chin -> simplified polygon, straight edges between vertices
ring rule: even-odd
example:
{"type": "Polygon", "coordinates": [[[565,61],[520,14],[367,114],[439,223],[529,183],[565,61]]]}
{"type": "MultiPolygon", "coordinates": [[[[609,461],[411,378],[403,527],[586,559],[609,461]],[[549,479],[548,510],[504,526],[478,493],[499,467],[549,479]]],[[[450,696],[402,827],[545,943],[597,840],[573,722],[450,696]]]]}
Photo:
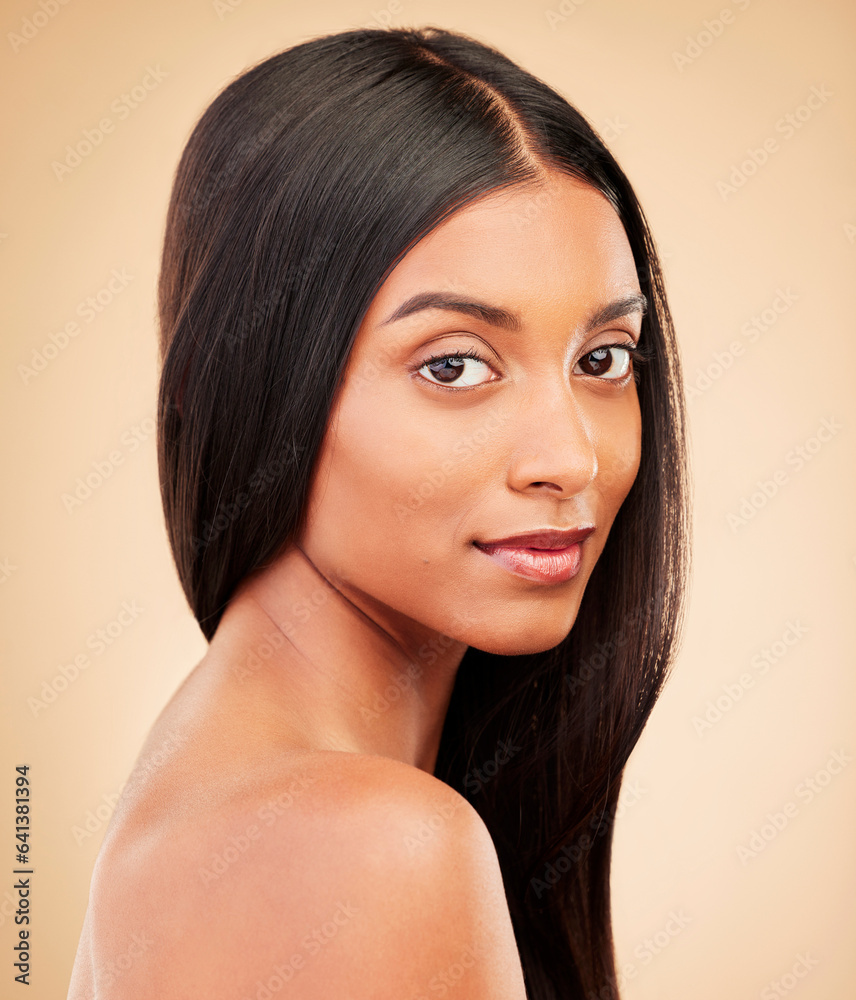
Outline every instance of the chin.
{"type": "Polygon", "coordinates": [[[507,626],[501,629],[492,628],[468,640],[468,644],[486,653],[509,656],[524,655],[544,652],[554,648],[564,641],[573,626],[574,620],[567,626],[564,622],[561,627],[541,620],[516,628],[507,626]]]}

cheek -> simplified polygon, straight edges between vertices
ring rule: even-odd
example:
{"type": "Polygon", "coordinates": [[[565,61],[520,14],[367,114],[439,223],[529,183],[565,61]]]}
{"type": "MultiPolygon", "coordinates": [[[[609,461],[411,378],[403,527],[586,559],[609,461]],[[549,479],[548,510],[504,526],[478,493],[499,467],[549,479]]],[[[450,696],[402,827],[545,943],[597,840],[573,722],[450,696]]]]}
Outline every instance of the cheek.
{"type": "Polygon", "coordinates": [[[598,473],[596,481],[603,509],[604,520],[612,521],[630,490],[638,472],[641,456],[641,416],[635,391],[627,400],[627,405],[621,408],[621,413],[611,413],[611,419],[603,423],[597,449],[598,461],[598,473]]]}
{"type": "Polygon", "coordinates": [[[421,419],[419,413],[367,389],[349,392],[343,397],[322,449],[312,488],[307,534],[318,552],[323,551],[330,562],[350,567],[350,575],[398,578],[439,558],[449,543],[449,527],[456,522],[455,512],[461,513],[467,495],[465,451],[459,436],[438,422],[421,419]]]}

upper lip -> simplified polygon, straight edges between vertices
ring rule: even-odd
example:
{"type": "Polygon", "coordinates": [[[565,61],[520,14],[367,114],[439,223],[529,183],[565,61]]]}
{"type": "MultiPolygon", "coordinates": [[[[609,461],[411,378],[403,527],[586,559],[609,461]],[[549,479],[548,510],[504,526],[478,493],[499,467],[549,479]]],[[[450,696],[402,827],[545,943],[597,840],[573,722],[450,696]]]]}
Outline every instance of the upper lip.
{"type": "Polygon", "coordinates": [[[483,547],[534,548],[545,549],[563,549],[582,541],[590,535],[595,529],[594,524],[577,528],[561,529],[554,529],[548,528],[488,541],[475,541],[476,545],[483,547]]]}

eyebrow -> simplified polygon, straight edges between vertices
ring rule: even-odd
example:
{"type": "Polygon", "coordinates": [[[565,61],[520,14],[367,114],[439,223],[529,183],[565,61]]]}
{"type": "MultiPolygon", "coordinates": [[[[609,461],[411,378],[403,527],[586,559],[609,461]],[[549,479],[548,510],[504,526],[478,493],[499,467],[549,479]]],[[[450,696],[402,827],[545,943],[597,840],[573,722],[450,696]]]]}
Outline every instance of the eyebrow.
{"type": "MultiPolygon", "coordinates": [[[[473,316],[493,326],[518,333],[523,327],[520,317],[514,312],[476,300],[458,297],[440,292],[421,292],[407,299],[392,312],[380,325],[385,326],[427,309],[439,309],[473,316]]],[[[635,312],[645,316],[648,306],[646,297],[640,293],[634,293],[606,305],[595,311],[587,320],[583,328],[586,333],[599,326],[635,312]]]]}

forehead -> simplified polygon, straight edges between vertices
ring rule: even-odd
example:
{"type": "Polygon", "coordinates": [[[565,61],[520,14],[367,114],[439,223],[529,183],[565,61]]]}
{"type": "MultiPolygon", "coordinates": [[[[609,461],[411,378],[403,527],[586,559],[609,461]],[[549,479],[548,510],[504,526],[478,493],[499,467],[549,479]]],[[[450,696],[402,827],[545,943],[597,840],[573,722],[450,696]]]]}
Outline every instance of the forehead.
{"type": "Polygon", "coordinates": [[[617,296],[639,290],[634,259],[623,225],[608,199],[590,185],[559,171],[549,171],[545,180],[493,192],[460,209],[415,245],[390,274],[373,302],[368,319],[382,320],[381,312],[407,296],[424,289],[465,291],[524,312],[535,303],[566,302],[570,295],[581,309],[589,309],[617,296]]]}

